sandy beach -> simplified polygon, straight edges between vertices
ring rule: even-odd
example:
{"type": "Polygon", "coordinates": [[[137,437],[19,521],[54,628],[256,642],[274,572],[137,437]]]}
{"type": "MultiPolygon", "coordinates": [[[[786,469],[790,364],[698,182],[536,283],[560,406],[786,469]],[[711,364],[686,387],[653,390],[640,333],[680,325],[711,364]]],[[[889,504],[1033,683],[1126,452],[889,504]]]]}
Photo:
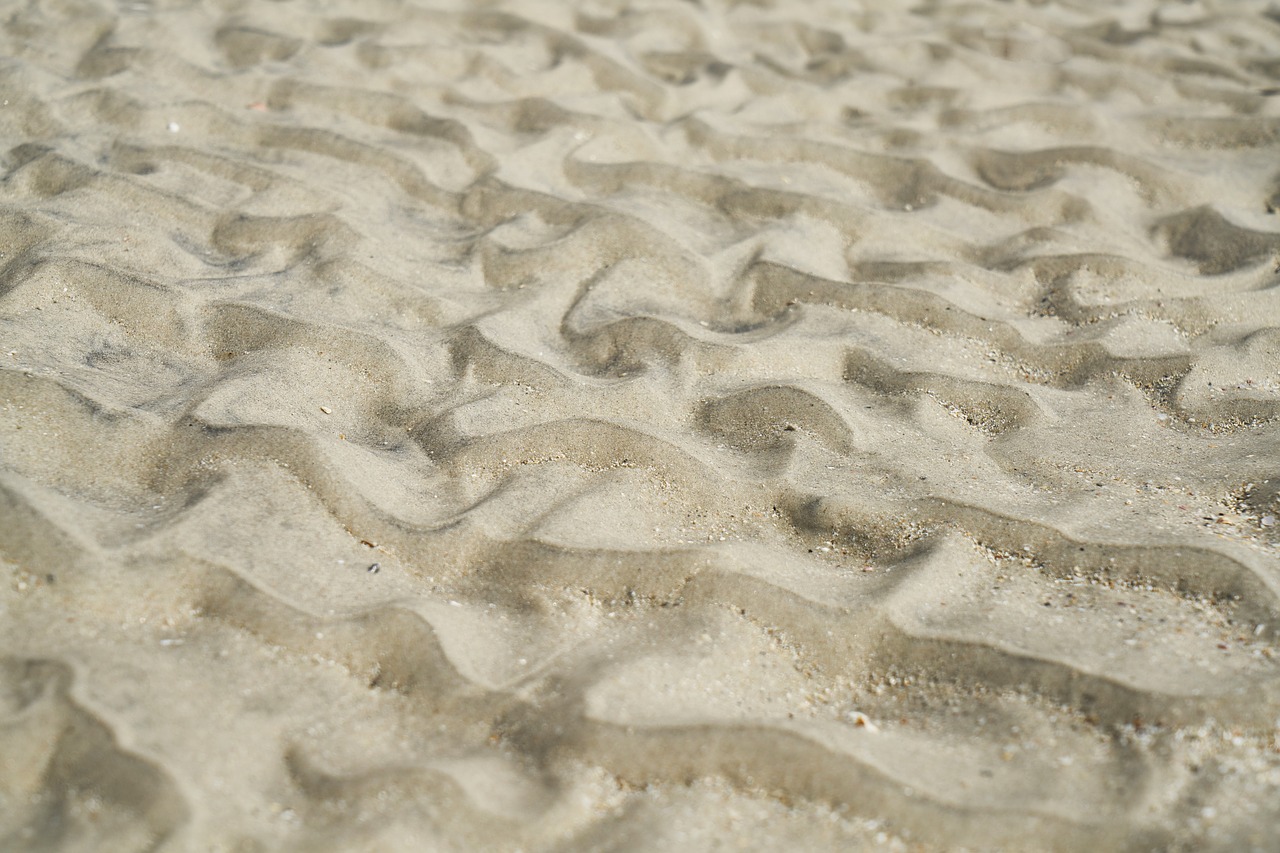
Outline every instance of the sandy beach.
{"type": "Polygon", "coordinates": [[[675,851],[746,850],[1269,851],[1280,841],[1280,7],[1273,2],[605,0],[288,0],[34,0],[0,5],[0,849],[7,851],[675,851]]]}

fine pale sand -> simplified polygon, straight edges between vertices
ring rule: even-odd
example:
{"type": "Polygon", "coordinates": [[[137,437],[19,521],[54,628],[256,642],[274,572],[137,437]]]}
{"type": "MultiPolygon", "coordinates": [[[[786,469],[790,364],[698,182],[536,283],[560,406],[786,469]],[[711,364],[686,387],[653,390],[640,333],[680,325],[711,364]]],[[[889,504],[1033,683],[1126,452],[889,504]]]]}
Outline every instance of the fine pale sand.
{"type": "Polygon", "coordinates": [[[1280,807],[1280,8],[1266,2],[894,2],[230,0],[31,0],[0,8],[0,850],[11,851],[547,851],[744,849],[1275,850],[1280,807]]]}

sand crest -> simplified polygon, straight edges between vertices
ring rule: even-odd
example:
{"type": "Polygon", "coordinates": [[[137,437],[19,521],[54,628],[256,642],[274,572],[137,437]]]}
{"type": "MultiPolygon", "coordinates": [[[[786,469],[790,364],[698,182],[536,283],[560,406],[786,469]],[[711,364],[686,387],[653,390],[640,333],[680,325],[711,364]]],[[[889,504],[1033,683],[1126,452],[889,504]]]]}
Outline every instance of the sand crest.
{"type": "Polygon", "coordinates": [[[511,2],[34,0],[0,10],[0,850],[120,851],[897,849],[1274,850],[1280,798],[1280,12],[1267,2],[511,2]]]}

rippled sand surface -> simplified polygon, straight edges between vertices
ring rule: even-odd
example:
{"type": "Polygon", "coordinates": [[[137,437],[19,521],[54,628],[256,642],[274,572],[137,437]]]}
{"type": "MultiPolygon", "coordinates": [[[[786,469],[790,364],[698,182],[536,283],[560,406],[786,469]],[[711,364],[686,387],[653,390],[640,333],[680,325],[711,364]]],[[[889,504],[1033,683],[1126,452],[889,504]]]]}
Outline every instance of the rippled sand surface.
{"type": "Polygon", "coordinates": [[[0,8],[0,849],[11,851],[696,850],[741,849],[1269,850],[1280,822],[1280,499],[1280,8],[1263,2],[465,2],[34,0],[0,8]]]}

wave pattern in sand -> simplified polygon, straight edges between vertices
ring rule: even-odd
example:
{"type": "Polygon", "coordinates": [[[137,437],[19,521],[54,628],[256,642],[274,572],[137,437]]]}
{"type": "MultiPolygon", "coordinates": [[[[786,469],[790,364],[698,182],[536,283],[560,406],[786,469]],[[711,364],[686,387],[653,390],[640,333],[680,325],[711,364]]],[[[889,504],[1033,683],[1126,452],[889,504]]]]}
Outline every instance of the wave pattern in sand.
{"type": "Polygon", "coordinates": [[[1280,19],[1262,3],[677,3],[214,3],[40,0],[7,8],[0,26],[0,334],[0,560],[0,845],[7,849],[699,849],[726,842],[787,849],[903,844],[1048,849],[1269,848],[1278,806],[1280,548],[1280,19]]]}

